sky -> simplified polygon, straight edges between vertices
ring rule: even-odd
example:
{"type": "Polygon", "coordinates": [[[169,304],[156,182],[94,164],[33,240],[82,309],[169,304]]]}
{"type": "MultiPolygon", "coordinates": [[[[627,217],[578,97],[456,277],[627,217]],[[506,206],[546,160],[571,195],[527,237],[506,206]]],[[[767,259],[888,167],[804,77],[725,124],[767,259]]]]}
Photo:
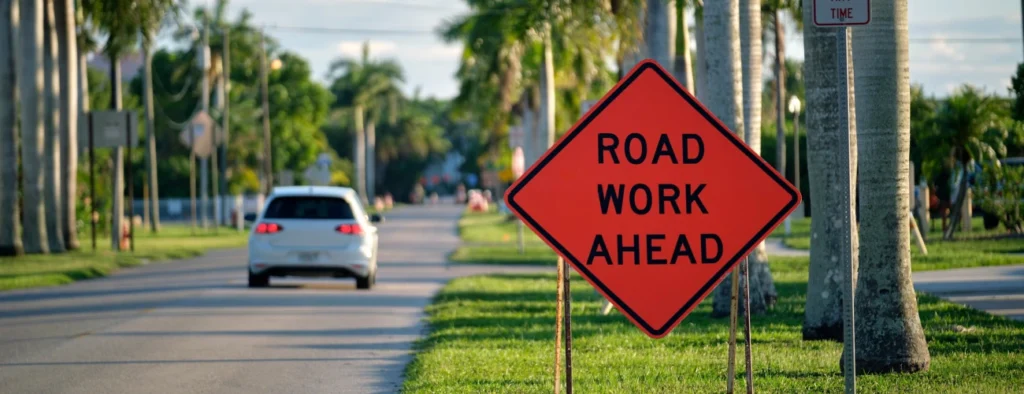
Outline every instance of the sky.
{"type": "MultiPolygon", "coordinates": [[[[404,67],[406,80],[404,90],[409,94],[419,87],[424,97],[453,97],[459,88],[454,76],[459,64],[461,45],[444,43],[432,32],[445,21],[469,11],[463,0],[233,0],[229,11],[233,16],[244,7],[252,12],[255,25],[267,25],[268,33],[277,38],[284,48],[302,55],[310,62],[316,78],[322,80],[331,61],[336,58],[358,56],[362,42],[370,41],[371,56],[396,59],[404,67]],[[313,32],[276,29],[272,26],[306,26],[378,31],[332,32],[313,32]],[[379,30],[400,30],[405,32],[387,33],[379,30]]],[[[923,85],[927,94],[944,96],[960,85],[969,83],[1006,96],[1010,77],[1024,57],[1021,22],[1021,3],[1015,0],[917,0],[909,2],[910,67],[911,81],[923,85]],[[986,41],[962,41],[976,38],[999,39],[986,41]]],[[[803,37],[791,27],[787,36],[787,57],[803,59],[803,37]]],[[[191,0],[192,5],[205,5],[207,0],[191,0]]]]}

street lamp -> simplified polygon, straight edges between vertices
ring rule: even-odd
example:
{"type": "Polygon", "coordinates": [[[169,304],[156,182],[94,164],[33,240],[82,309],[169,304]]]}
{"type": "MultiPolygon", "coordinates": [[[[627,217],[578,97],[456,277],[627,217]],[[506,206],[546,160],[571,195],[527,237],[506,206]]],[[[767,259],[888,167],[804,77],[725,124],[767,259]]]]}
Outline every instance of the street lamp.
{"type": "MultiPolygon", "coordinates": [[[[795,95],[790,97],[788,104],[788,110],[793,116],[794,132],[793,136],[794,176],[794,185],[797,190],[800,190],[800,177],[801,173],[800,166],[800,136],[799,129],[800,121],[801,101],[795,95]]],[[[788,216],[785,221],[785,230],[787,236],[791,231],[791,223],[788,216]]],[[[785,144],[785,140],[778,143],[785,144]]]]}

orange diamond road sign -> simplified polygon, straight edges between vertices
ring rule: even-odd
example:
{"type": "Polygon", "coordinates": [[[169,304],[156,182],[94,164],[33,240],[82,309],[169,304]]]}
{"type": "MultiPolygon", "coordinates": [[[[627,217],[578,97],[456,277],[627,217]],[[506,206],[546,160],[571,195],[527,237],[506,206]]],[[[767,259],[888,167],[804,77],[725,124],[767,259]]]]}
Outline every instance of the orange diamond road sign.
{"type": "Polygon", "coordinates": [[[646,334],[657,339],[666,335],[705,298],[714,287],[799,204],[799,192],[719,121],[656,62],[647,60],[639,64],[592,108],[508,190],[505,199],[511,210],[646,334]]]}

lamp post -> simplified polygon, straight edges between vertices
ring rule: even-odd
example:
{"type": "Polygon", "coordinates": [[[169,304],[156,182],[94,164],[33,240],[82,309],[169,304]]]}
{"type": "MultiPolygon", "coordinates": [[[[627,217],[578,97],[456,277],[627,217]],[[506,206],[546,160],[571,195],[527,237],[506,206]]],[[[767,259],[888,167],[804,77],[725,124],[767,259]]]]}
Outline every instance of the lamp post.
{"type": "MultiPolygon", "coordinates": [[[[788,104],[788,111],[793,114],[794,133],[793,136],[793,150],[794,186],[800,191],[800,178],[801,174],[800,157],[800,121],[801,101],[795,95],[790,97],[788,104]]],[[[787,236],[791,234],[791,221],[788,216],[785,221],[785,232],[787,236]]],[[[778,143],[784,144],[785,140],[778,143]]]]}

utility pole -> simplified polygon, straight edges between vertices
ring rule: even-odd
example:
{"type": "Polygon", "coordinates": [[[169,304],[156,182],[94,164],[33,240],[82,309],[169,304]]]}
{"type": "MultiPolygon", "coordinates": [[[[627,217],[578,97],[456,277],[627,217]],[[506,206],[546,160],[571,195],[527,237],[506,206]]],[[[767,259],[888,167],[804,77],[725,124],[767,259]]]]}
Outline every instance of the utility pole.
{"type": "Polygon", "coordinates": [[[260,67],[262,90],[262,96],[264,153],[262,160],[264,175],[264,194],[268,197],[273,188],[272,159],[272,155],[269,102],[268,87],[268,67],[266,53],[266,48],[265,31],[261,28],[260,59],[260,67]]]}
{"type": "Polygon", "coordinates": [[[221,196],[222,218],[220,218],[223,224],[230,225],[229,220],[230,215],[225,214],[229,211],[226,195],[228,195],[227,178],[226,172],[228,167],[227,157],[229,137],[230,113],[229,95],[230,83],[230,26],[225,26],[223,30],[223,50],[222,59],[223,63],[222,84],[222,127],[221,132],[223,136],[223,142],[220,148],[219,160],[220,174],[220,191],[225,196],[221,196]]]}
{"type": "MultiPolygon", "coordinates": [[[[211,68],[209,41],[209,23],[208,16],[204,16],[202,36],[202,93],[201,99],[202,107],[202,111],[209,114],[210,100],[210,91],[209,72],[211,68]]],[[[200,182],[201,210],[200,214],[202,226],[204,229],[208,228],[208,221],[209,207],[208,203],[209,171],[209,161],[207,156],[200,157],[200,182]]],[[[212,130],[204,130],[204,132],[216,133],[212,130]]],[[[214,147],[217,141],[213,140],[214,147]]]]}

